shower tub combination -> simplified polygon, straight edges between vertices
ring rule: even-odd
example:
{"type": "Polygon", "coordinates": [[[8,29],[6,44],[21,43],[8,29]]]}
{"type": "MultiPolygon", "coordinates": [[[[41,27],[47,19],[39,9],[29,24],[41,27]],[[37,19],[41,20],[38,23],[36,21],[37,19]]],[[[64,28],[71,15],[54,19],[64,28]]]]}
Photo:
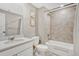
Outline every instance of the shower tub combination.
{"type": "Polygon", "coordinates": [[[45,43],[48,47],[48,51],[51,52],[47,54],[51,56],[53,55],[54,56],[72,56],[73,54],[73,44],[69,43],[66,43],[57,41],[49,40],[49,41],[45,43]]]}

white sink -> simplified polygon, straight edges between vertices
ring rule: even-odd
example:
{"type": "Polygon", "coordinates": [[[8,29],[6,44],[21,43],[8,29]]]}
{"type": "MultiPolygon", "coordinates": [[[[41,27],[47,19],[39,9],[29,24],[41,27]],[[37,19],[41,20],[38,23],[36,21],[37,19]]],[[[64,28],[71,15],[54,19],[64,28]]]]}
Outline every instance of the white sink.
{"type": "MultiPolygon", "coordinates": [[[[12,40],[8,40],[0,41],[0,52],[4,51],[5,50],[13,47],[18,46],[21,44],[29,43],[29,42],[33,42],[33,39],[22,37],[18,38],[15,38],[15,39],[11,41],[12,40]]],[[[31,43],[31,44],[32,44],[33,43],[31,43]]],[[[29,47],[29,46],[28,45],[28,47],[29,47]]]]}

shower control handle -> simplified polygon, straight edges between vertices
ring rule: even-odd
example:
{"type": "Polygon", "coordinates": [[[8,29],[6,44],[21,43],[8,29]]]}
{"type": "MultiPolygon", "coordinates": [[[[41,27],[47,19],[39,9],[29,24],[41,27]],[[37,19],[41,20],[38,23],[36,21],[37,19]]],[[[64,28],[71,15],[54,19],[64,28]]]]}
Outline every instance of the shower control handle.
{"type": "Polygon", "coordinates": [[[50,35],[51,34],[47,34],[48,38],[50,35]]]}

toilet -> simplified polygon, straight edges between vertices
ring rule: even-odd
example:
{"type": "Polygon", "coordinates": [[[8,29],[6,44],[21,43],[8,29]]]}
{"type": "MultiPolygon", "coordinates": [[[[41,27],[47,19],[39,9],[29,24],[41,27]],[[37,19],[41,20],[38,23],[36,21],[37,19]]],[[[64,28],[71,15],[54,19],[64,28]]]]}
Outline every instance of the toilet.
{"type": "Polygon", "coordinates": [[[34,40],[33,46],[34,44],[34,55],[39,56],[46,56],[47,50],[48,52],[48,47],[44,44],[39,44],[39,36],[35,36],[31,38],[34,40]]]}

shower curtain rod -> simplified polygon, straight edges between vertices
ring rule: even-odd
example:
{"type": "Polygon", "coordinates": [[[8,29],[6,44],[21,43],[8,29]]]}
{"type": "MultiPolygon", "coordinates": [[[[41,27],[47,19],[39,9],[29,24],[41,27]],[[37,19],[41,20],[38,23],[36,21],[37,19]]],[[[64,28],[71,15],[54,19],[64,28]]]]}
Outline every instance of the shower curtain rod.
{"type": "Polygon", "coordinates": [[[47,12],[49,13],[47,14],[51,14],[56,11],[62,9],[73,6],[76,6],[78,4],[76,3],[72,3],[65,5],[63,7],[59,7],[49,10],[44,11],[47,12]]]}

